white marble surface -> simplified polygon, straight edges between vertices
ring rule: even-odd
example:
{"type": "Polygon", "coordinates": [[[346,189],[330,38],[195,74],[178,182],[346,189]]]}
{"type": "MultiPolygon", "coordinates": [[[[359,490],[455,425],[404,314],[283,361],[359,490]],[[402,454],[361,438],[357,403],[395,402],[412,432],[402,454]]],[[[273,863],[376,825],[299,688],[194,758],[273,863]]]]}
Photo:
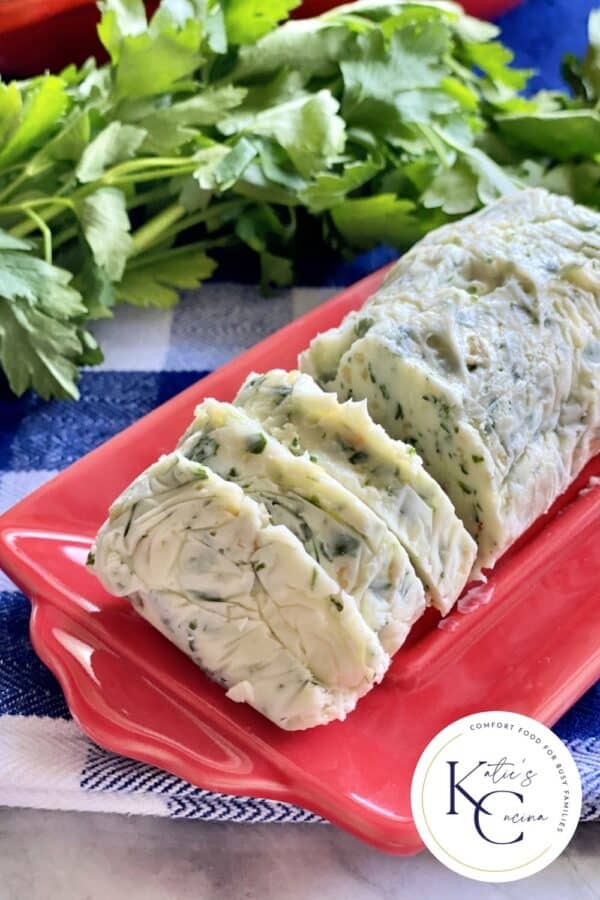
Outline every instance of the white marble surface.
{"type": "Polygon", "coordinates": [[[600,825],[581,825],[571,846],[549,869],[523,882],[496,886],[479,884],[448,872],[426,853],[408,859],[383,855],[330,826],[218,824],[89,813],[72,813],[0,808],[0,900],[161,900],[361,900],[499,900],[503,898],[526,898],[530,900],[589,900],[600,897],[600,825]]]}

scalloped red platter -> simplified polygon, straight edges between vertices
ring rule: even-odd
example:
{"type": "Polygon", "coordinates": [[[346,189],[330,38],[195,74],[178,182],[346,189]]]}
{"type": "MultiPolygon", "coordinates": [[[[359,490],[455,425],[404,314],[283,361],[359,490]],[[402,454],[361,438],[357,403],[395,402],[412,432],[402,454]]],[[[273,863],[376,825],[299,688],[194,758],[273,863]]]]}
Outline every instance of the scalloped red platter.
{"type": "Polygon", "coordinates": [[[486,586],[468,589],[456,608],[442,623],[430,613],[416,627],[381,684],[365,697],[346,721],[294,734],[283,732],[249,708],[233,702],[189,660],[139,617],[125,600],[109,596],[83,565],[88,549],[112,499],[160,453],[170,451],[191,418],[195,404],[208,395],[230,401],[248,371],[295,366],[297,354],[317,332],[335,325],[374,291],[383,276],[379,271],[343,292],[172,399],[61,473],[0,517],[0,565],[32,601],[31,638],[37,653],[59,680],[75,720],[95,742],[113,751],[160,767],[200,787],[215,791],[287,801],[309,809],[381,849],[407,855],[423,849],[410,810],[410,782],[420,751],[442,727],[462,716],[482,710],[501,709],[524,713],[550,725],[600,676],[600,568],[597,548],[600,540],[600,489],[590,477],[600,475],[600,457],[595,457],[564,497],[499,561],[486,586]]]}

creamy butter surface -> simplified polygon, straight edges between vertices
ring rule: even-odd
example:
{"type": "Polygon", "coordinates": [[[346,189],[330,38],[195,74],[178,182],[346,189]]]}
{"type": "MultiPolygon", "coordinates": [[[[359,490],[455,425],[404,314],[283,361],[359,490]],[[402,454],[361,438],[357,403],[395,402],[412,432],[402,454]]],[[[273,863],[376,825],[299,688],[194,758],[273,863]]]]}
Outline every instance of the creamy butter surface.
{"type": "Polygon", "coordinates": [[[371,416],[392,436],[414,446],[427,470],[447,493],[466,527],[479,543],[476,571],[492,565],[504,551],[554,501],[600,446],[600,215],[540,190],[520,192],[469,218],[432,233],[399,261],[378,293],[334,330],[317,337],[301,359],[301,366],[340,399],[366,399],[371,416]]]}
{"type": "Polygon", "coordinates": [[[322,391],[310,376],[294,371],[273,370],[263,375],[249,375],[234,402],[260,421],[267,431],[282,442],[297,456],[307,452],[327,472],[374,511],[403,545],[436,606],[444,613],[450,609],[464,585],[471,570],[477,549],[475,543],[458,518],[446,494],[424,469],[413,446],[394,440],[370,418],[364,403],[340,402],[334,394],[322,391]]]}
{"type": "Polygon", "coordinates": [[[138,612],[202,667],[211,678],[226,688],[231,699],[247,702],[284,729],[301,729],[344,717],[366,691],[382,678],[390,659],[359,611],[355,601],[320,567],[288,529],[270,524],[266,510],[245,494],[240,487],[175,451],[151,466],[115,501],[96,541],[92,565],[107,590],[120,596],[130,596],[138,612]]]}

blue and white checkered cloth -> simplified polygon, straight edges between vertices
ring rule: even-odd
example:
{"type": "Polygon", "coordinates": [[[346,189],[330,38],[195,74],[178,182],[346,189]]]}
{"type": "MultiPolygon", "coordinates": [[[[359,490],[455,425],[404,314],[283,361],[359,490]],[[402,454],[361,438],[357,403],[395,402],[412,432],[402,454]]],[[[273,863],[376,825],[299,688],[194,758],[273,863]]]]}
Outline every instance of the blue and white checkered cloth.
{"type": "MultiPolygon", "coordinates": [[[[333,270],[325,288],[298,288],[265,300],[253,287],[215,283],[185,297],[175,310],[164,312],[119,309],[115,320],[99,323],[96,329],[107,357],[103,365],[82,375],[80,401],[46,403],[31,395],[17,401],[0,380],[0,513],[72,462],[184,388],[334,292],[337,286],[348,284],[389,260],[389,253],[380,250],[333,270]]],[[[87,739],[73,722],[57,682],[32,651],[28,636],[29,602],[0,571],[0,804],[43,808],[91,810],[245,822],[319,822],[319,817],[279,802],[220,795],[198,789],[167,773],[104,751],[87,739]]],[[[503,25],[505,41],[517,50],[517,62],[542,68],[544,85],[558,84],[558,60],[563,49],[581,50],[585,42],[585,21],[593,3],[588,0],[531,0],[504,18],[503,25]]],[[[576,758],[584,783],[584,819],[600,818],[600,684],[591,690],[555,727],[576,758]]]]}

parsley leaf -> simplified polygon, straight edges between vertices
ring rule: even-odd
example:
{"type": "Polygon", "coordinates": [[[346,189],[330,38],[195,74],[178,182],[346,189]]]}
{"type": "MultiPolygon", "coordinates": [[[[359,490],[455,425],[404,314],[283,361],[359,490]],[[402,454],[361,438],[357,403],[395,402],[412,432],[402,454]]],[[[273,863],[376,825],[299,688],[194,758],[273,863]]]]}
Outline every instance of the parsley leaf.
{"type": "Polygon", "coordinates": [[[450,168],[442,168],[429,185],[423,194],[423,202],[426,207],[431,208],[439,207],[446,213],[450,215],[463,215],[475,209],[478,205],[477,178],[475,174],[464,162],[460,161],[450,168]]]}
{"type": "Polygon", "coordinates": [[[127,259],[134,247],[130,233],[130,224],[126,209],[125,197],[122,191],[112,188],[101,188],[86,196],[79,205],[78,210],[79,218],[85,238],[91,249],[96,264],[103,269],[112,281],[119,281],[123,274],[127,259]]]}
{"type": "Polygon", "coordinates": [[[4,232],[0,232],[0,360],[11,388],[18,396],[32,386],[44,399],[52,396],[77,398],[78,365],[82,364],[85,353],[97,347],[91,335],[81,330],[74,321],[85,312],[81,297],[69,284],[71,277],[69,272],[47,263],[33,255],[27,242],[19,241],[4,232]]]}
{"type": "Polygon", "coordinates": [[[350,122],[358,118],[361,105],[375,99],[394,109],[396,96],[402,91],[436,87],[445,75],[445,69],[439,58],[448,50],[449,30],[441,23],[430,23],[423,31],[408,27],[394,32],[388,46],[381,31],[371,31],[359,37],[352,58],[340,64],[345,86],[344,107],[350,122]]]}
{"type": "Polygon", "coordinates": [[[527,115],[500,115],[497,119],[500,130],[518,144],[545,155],[549,155],[559,160],[568,160],[574,157],[586,157],[591,158],[600,153],[600,112],[594,109],[567,109],[553,112],[539,112],[527,115]]]}
{"type": "Polygon", "coordinates": [[[193,73],[203,61],[201,22],[193,15],[194,7],[184,2],[180,5],[190,16],[178,19],[178,4],[174,2],[163,2],[148,24],[143,3],[139,0],[106,0],[99,5],[104,14],[98,27],[98,33],[114,64],[116,92],[118,97],[133,98],[156,95],[175,87],[180,79],[193,73]]]}
{"type": "Polygon", "coordinates": [[[238,106],[247,94],[246,89],[229,85],[209,87],[201,93],[165,106],[154,102],[138,104],[128,111],[124,110],[129,120],[139,122],[146,133],[143,143],[144,150],[154,153],[171,153],[189,141],[193,141],[200,133],[199,129],[203,126],[213,125],[222,120],[227,111],[238,106]]]}
{"type": "Polygon", "coordinates": [[[235,227],[237,236],[253,250],[257,253],[259,257],[261,276],[261,286],[266,293],[274,286],[281,287],[290,284],[294,278],[290,259],[285,256],[274,253],[269,248],[278,248],[280,252],[284,251],[287,242],[291,236],[291,228],[284,225],[268,205],[264,204],[239,214],[235,227]]]}
{"type": "Polygon", "coordinates": [[[4,84],[0,82],[0,141],[4,144],[10,135],[15,129],[18,123],[22,107],[22,100],[20,91],[16,83],[4,84]]]}
{"type": "Polygon", "coordinates": [[[177,289],[198,287],[201,282],[212,275],[216,264],[210,257],[191,246],[159,253],[154,259],[150,258],[127,270],[116,290],[117,299],[140,307],[168,308],[176,304],[179,299],[177,289]]]}
{"type": "MultiPolygon", "coordinates": [[[[314,95],[301,96],[261,111],[246,123],[245,130],[254,134],[274,139],[286,152],[301,175],[308,177],[316,172],[330,160],[343,151],[345,143],[345,124],[342,118],[337,115],[339,104],[328,90],[322,89],[314,95]]],[[[220,126],[226,135],[232,126],[226,122],[220,126]]]]}
{"type": "Polygon", "coordinates": [[[348,199],[331,210],[331,215],[335,226],[349,244],[360,249],[369,249],[379,242],[402,248],[408,246],[420,236],[422,230],[415,215],[415,205],[412,201],[398,198],[393,194],[380,194],[371,197],[348,199]]]}
{"type": "Polygon", "coordinates": [[[228,0],[224,4],[224,17],[226,32],[230,43],[239,45],[252,44],[272,29],[277,23],[286,18],[290,11],[300,5],[301,0],[271,0],[267,3],[263,0],[228,0]]]}
{"type": "MultiPolygon", "coordinates": [[[[32,162],[59,161],[77,162],[82,156],[89,144],[91,135],[91,125],[88,111],[73,110],[70,116],[66,119],[64,124],[55,136],[49,141],[44,146],[33,159],[32,162]]],[[[27,165],[31,168],[31,162],[27,165]]]]}
{"type": "Polygon", "coordinates": [[[2,148],[0,152],[0,166],[5,166],[22,158],[25,153],[38,147],[61,118],[68,107],[69,100],[64,83],[58,76],[46,75],[32,81],[17,98],[16,85],[3,87],[4,111],[0,106],[0,114],[5,122],[0,119],[0,132],[4,131],[2,148]]]}
{"type": "Polygon", "coordinates": [[[584,58],[580,59],[573,54],[566,54],[563,59],[562,72],[565,79],[575,96],[577,105],[584,104],[597,105],[600,100],[600,9],[595,9],[590,14],[588,24],[589,47],[584,58]]]}
{"type": "Polygon", "coordinates": [[[501,91],[504,86],[518,91],[524,87],[531,73],[527,70],[517,70],[510,67],[510,63],[513,61],[514,55],[508,48],[497,42],[477,43],[467,41],[463,45],[463,49],[470,64],[481,70],[495,87],[501,91]]]}
{"type": "Polygon", "coordinates": [[[112,317],[112,308],[116,302],[114,285],[105,269],[95,263],[90,253],[84,255],[84,261],[77,266],[79,270],[77,275],[74,279],[72,285],[81,295],[86,308],[87,317],[92,320],[112,317]]]}
{"type": "Polygon", "coordinates": [[[87,183],[99,179],[107,168],[116,163],[133,158],[146,137],[146,130],[129,124],[124,124],[119,121],[113,121],[108,125],[88,144],[83,153],[76,170],[76,174],[80,182],[87,183]]]}
{"type": "Polygon", "coordinates": [[[360,187],[367,182],[384,167],[384,159],[373,157],[362,161],[350,162],[343,166],[340,172],[320,172],[313,181],[300,191],[300,198],[311,212],[318,213],[337,205],[343,201],[347,194],[360,187]]]}
{"type": "Polygon", "coordinates": [[[290,69],[290,62],[301,74],[304,80],[314,76],[324,77],[335,73],[339,60],[344,58],[347,48],[353,44],[354,35],[342,25],[337,26],[325,17],[312,20],[293,20],[268,33],[256,43],[240,49],[236,65],[232,73],[234,79],[243,81],[256,80],[269,74],[275,75],[283,69],[290,69]]]}

